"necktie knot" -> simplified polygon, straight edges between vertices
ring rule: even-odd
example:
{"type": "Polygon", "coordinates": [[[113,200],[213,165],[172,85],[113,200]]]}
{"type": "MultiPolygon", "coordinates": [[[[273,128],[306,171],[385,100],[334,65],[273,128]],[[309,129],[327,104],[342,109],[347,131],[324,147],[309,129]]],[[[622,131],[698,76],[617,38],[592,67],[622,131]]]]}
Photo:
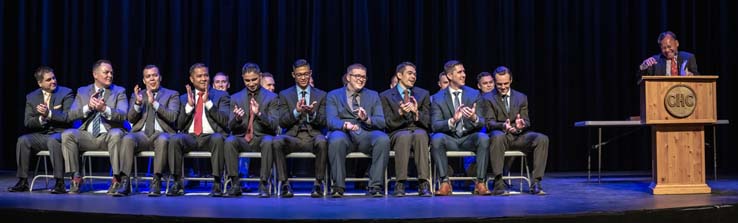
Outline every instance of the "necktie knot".
{"type": "Polygon", "coordinates": [[[303,90],[303,91],[300,92],[302,98],[305,98],[307,93],[307,92],[303,90]]]}

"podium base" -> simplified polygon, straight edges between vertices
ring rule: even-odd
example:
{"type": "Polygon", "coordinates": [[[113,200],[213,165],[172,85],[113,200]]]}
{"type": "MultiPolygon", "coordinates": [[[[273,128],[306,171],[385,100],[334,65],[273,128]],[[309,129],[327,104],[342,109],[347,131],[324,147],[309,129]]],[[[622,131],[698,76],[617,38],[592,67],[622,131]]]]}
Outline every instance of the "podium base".
{"type": "Polygon", "coordinates": [[[679,194],[707,194],[711,193],[711,188],[706,184],[683,184],[679,185],[675,184],[668,185],[651,183],[650,187],[652,194],[656,195],[679,194]]]}

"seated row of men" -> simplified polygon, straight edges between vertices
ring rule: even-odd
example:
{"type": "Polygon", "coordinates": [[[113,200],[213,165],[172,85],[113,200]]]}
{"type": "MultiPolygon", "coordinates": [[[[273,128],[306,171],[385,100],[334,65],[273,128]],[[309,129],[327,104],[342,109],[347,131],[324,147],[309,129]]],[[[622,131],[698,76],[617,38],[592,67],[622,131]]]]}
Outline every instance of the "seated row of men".
{"type": "Polygon", "coordinates": [[[113,84],[113,68],[108,60],[99,60],[92,67],[94,83],[79,88],[75,94],[68,88],[58,86],[52,68],[40,67],[34,74],[40,88],[26,95],[25,126],[34,132],[19,137],[17,145],[18,181],[9,191],[28,191],[27,174],[31,155],[36,151],[49,149],[56,183],[51,192],[56,194],[67,193],[63,177],[71,176],[70,193],[79,193],[82,182],[79,165],[80,151],[109,151],[113,175],[108,195],[125,196],[131,193],[132,164],[139,151],[154,150],[154,173],[149,196],[161,196],[161,181],[166,165],[174,182],[167,192],[168,197],[184,195],[182,170],[184,154],[191,151],[207,151],[211,153],[213,183],[211,196],[241,197],[240,183],[234,183],[224,192],[223,181],[239,182],[238,156],[240,152],[261,152],[259,197],[271,197],[268,182],[275,163],[278,181],[282,182],[281,197],[290,197],[294,195],[287,177],[285,155],[294,152],[311,152],[315,154],[315,180],[310,197],[324,197],[323,189],[326,185],[326,165],[330,163],[331,197],[343,197],[345,190],[347,153],[359,151],[370,156],[368,195],[383,197],[384,174],[388,164],[390,147],[395,151],[396,182],[393,195],[404,196],[411,153],[417,168],[419,182],[418,191],[420,196],[431,196],[429,165],[432,159],[440,184],[434,195],[441,196],[451,195],[453,190],[448,176],[446,151],[475,151],[477,165],[474,195],[505,195],[506,186],[502,180],[504,152],[509,149],[520,149],[533,156],[532,194],[544,194],[541,183],[546,166],[548,139],[545,135],[531,131],[526,95],[511,89],[512,73],[506,67],[498,67],[494,73],[496,90],[482,95],[476,90],[465,86],[465,71],[462,62],[451,60],[444,65],[444,76],[450,84],[431,97],[428,91],[416,86],[417,75],[415,65],[409,62],[400,63],[396,69],[397,85],[381,93],[366,88],[367,68],[359,63],[348,66],[344,78],[345,86],[327,93],[311,86],[312,74],[310,64],[301,58],[292,65],[295,85],[276,94],[260,86],[261,71],[258,65],[247,62],[242,68],[242,77],[246,88],[232,95],[209,87],[209,69],[202,63],[193,64],[189,70],[190,83],[183,94],[162,87],[159,69],[151,64],[143,69],[144,89],[136,85],[129,101],[124,88],[113,84]],[[494,182],[493,192],[487,188],[487,164],[491,160],[494,182]],[[127,133],[122,124],[127,120],[131,123],[131,131],[127,133]],[[77,120],[81,121],[79,128],[72,128],[71,123],[77,120]]]}

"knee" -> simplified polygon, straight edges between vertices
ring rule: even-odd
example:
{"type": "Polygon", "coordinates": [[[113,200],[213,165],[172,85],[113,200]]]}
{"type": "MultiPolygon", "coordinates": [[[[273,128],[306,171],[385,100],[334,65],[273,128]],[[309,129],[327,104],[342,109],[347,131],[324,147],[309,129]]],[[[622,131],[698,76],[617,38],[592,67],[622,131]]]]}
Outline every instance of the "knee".
{"type": "Polygon", "coordinates": [[[431,145],[433,148],[437,148],[442,146],[444,142],[442,133],[436,133],[431,136],[431,145]]]}
{"type": "Polygon", "coordinates": [[[536,140],[538,144],[543,144],[547,145],[549,142],[549,137],[547,135],[541,134],[539,133],[537,138],[536,140]]]}
{"type": "Polygon", "coordinates": [[[70,129],[63,131],[61,135],[61,138],[63,142],[66,141],[72,141],[76,139],[75,135],[76,135],[77,130],[75,129],[70,129]]]}
{"type": "Polygon", "coordinates": [[[505,135],[503,132],[499,131],[493,131],[490,136],[490,140],[493,142],[500,142],[504,140],[506,136],[505,135]]]}
{"type": "Polygon", "coordinates": [[[18,138],[17,143],[18,148],[22,147],[29,148],[30,148],[31,144],[31,138],[27,135],[23,135],[18,138]]]}

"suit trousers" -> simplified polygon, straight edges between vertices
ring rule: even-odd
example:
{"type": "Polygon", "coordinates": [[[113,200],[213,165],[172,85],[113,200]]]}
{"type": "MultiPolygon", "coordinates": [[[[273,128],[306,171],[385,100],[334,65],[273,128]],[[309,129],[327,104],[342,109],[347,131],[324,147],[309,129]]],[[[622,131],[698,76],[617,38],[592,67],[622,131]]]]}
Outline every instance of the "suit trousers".
{"type": "Polygon", "coordinates": [[[334,131],[329,134],[328,139],[328,157],[331,167],[331,177],[335,187],[345,188],[345,184],[346,168],[345,164],[347,154],[352,151],[358,151],[369,155],[372,159],[369,173],[370,177],[369,187],[382,187],[384,183],[384,173],[387,167],[389,156],[389,138],[384,132],[377,130],[370,131],[364,130],[357,134],[353,133],[349,134],[343,131],[334,131]]]}
{"type": "Polygon", "coordinates": [[[418,178],[421,179],[430,180],[429,165],[430,155],[429,140],[428,133],[423,129],[415,129],[413,130],[401,130],[395,131],[390,135],[391,145],[395,152],[395,173],[398,181],[403,181],[407,179],[408,166],[411,149],[414,153],[414,161],[418,174],[418,178]]]}
{"type": "Polygon", "coordinates": [[[74,173],[79,172],[79,159],[80,151],[108,151],[110,155],[110,162],[112,167],[113,173],[119,173],[120,159],[118,152],[119,143],[125,133],[120,128],[113,128],[108,130],[108,132],[99,134],[98,136],[94,136],[86,130],[72,129],[65,130],[62,134],[62,147],[65,163],[65,171],[68,173],[74,173]]]}
{"type": "Polygon", "coordinates": [[[238,161],[240,152],[260,152],[261,154],[260,181],[264,182],[268,181],[272,171],[273,157],[274,154],[272,148],[273,136],[269,135],[256,136],[248,143],[243,136],[231,135],[225,141],[224,152],[226,168],[229,177],[235,177],[239,175],[238,161]]]}
{"type": "Polygon", "coordinates": [[[277,136],[274,140],[273,147],[275,155],[275,162],[278,175],[278,180],[284,182],[288,179],[286,160],[286,155],[293,152],[311,152],[316,156],[314,168],[316,181],[321,181],[325,180],[325,174],[327,163],[327,155],[328,149],[327,141],[324,135],[320,134],[311,137],[306,131],[300,131],[296,136],[282,135],[277,136]]]}
{"type": "Polygon", "coordinates": [[[476,156],[477,168],[476,176],[478,180],[486,180],[486,173],[489,150],[489,136],[480,132],[476,132],[461,137],[457,137],[442,133],[434,133],[431,137],[431,153],[437,175],[442,180],[449,176],[447,176],[447,172],[448,160],[446,152],[449,151],[468,151],[475,152],[476,156]]]}
{"type": "Polygon", "coordinates": [[[120,166],[121,173],[131,177],[131,172],[136,153],[146,150],[146,151],[150,151],[153,149],[155,155],[154,158],[154,174],[161,174],[167,160],[168,152],[167,154],[168,147],[169,135],[168,133],[156,132],[150,136],[146,135],[143,131],[139,131],[130,133],[123,137],[120,147],[120,166]]]}
{"type": "Polygon", "coordinates": [[[533,153],[533,167],[532,176],[534,180],[541,180],[545,171],[547,161],[549,138],[545,135],[540,133],[529,131],[524,132],[518,135],[508,134],[502,131],[494,130],[491,134],[491,149],[490,158],[492,161],[492,170],[495,177],[502,174],[504,165],[504,151],[516,149],[526,153],[529,158],[531,153],[533,153]]]}
{"type": "Polygon", "coordinates": [[[31,160],[31,155],[33,155],[39,151],[44,150],[48,150],[50,154],[50,158],[53,169],[54,178],[63,178],[64,170],[64,160],[61,148],[61,133],[31,133],[23,135],[18,138],[16,149],[17,173],[17,177],[22,178],[28,178],[28,172],[31,160]]]}
{"type": "Polygon", "coordinates": [[[182,167],[184,157],[184,153],[192,151],[206,151],[211,152],[212,175],[215,177],[221,176],[223,169],[224,157],[223,153],[224,137],[221,133],[203,134],[198,136],[188,133],[179,133],[175,135],[170,135],[170,141],[168,147],[168,161],[170,170],[173,175],[182,176],[183,172],[182,167]]]}

